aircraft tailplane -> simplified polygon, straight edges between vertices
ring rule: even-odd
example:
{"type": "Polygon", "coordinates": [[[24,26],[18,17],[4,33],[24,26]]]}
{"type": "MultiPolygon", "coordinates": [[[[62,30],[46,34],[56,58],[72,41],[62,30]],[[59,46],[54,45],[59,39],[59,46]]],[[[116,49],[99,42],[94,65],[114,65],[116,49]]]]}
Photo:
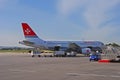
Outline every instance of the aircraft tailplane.
{"type": "Polygon", "coordinates": [[[35,44],[44,45],[44,43],[45,41],[39,38],[29,25],[26,23],[22,23],[22,27],[24,35],[26,40],[35,44]]]}

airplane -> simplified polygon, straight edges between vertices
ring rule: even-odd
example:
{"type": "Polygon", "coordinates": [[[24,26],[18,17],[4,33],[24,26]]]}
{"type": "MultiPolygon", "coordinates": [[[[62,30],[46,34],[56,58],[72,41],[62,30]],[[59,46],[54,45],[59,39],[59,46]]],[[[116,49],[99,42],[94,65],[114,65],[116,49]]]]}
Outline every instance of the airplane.
{"type": "Polygon", "coordinates": [[[37,48],[43,49],[56,50],[63,50],[64,51],[72,49],[73,50],[77,52],[81,52],[83,48],[84,50],[86,47],[86,49],[90,48],[92,50],[101,50],[102,46],[104,46],[104,43],[103,43],[99,41],[46,41],[38,37],[37,35],[27,23],[22,23],[22,27],[25,39],[25,40],[18,42],[21,44],[32,47],[37,48]]]}

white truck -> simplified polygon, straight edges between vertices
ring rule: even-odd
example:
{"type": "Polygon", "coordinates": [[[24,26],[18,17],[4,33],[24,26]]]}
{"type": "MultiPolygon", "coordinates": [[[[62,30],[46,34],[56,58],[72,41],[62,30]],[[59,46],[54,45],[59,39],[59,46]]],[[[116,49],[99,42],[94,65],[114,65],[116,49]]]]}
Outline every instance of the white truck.
{"type": "Polygon", "coordinates": [[[36,56],[40,57],[41,55],[40,56],[41,52],[36,50],[32,50],[30,54],[31,54],[32,57],[36,56]]]}
{"type": "Polygon", "coordinates": [[[71,52],[59,51],[55,51],[54,54],[55,57],[75,57],[76,56],[76,52],[71,51],[71,52]]]}
{"type": "Polygon", "coordinates": [[[65,57],[65,51],[54,51],[54,56],[57,57],[65,57]]]}

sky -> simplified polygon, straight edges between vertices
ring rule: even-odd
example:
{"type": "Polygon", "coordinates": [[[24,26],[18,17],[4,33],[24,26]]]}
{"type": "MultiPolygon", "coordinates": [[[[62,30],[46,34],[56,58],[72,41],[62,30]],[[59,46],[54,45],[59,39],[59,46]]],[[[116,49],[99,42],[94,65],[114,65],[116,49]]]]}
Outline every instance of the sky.
{"type": "Polygon", "coordinates": [[[96,41],[100,41],[106,44],[108,43],[112,43],[114,42],[120,44],[120,0],[0,0],[0,46],[21,46],[18,42],[23,40],[25,39],[22,30],[21,23],[23,22],[28,23],[37,34],[38,36],[44,40],[67,40],[71,41],[75,40],[76,41],[81,40],[85,41],[89,40],[96,41]]]}

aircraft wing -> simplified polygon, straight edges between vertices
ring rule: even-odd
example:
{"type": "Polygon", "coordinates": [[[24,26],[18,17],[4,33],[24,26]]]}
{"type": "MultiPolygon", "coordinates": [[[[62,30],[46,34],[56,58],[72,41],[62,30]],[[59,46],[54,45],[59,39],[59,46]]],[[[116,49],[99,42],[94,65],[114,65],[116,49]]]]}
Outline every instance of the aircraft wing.
{"type": "Polygon", "coordinates": [[[23,44],[29,46],[35,45],[34,44],[34,42],[30,42],[30,41],[23,40],[23,41],[18,42],[21,44],[23,44]]]}
{"type": "Polygon", "coordinates": [[[33,47],[43,49],[47,49],[47,48],[43,46],[37,45],[33,42],[28,41],[26,40],[22,40],[24,41],[20,41],[19,43],[24,45],[33,47]]]}
{"type": "Polygon", "coordinates": [[[80,46],[75,43],[69,43],[69,48],[80,48],[80,46]]]}
{"type": "Polygon", "coordinates": [[[81,52],[81,47],[75,43],[69,43],[69,46],[68,51],[70,51],[73,50],[71,51],[81,52]]]}

